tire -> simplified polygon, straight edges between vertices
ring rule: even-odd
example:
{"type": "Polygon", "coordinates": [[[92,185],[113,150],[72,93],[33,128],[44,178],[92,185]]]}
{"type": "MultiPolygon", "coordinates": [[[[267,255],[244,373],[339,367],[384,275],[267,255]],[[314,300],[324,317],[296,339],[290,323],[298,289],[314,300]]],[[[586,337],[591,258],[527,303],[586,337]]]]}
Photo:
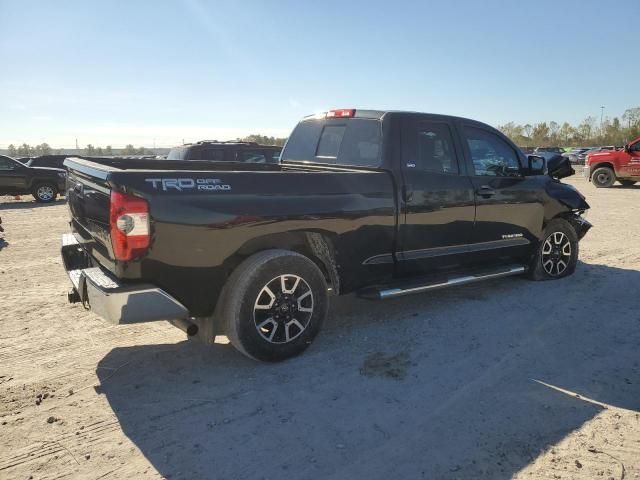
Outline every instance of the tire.
{"type": "Polygon", "coordinates": [[[571,224],[565,220],[560,218],[556,218],[549,222],[543,233],[543,238],[538,247],[529,267],[528,276],[535,281],[557,279],[562,278],[573,274],[576,268],[579,251],[579,244],[576,232],[571,224]]]}
{"type": "Polygon", "coordinates": [[[40,203],[49,203],[54,202],[58,194],[58,191],[56,185],[52,183],[46,182],[42,182],[35,185],[32,190],[32,194],[36,201],[40,203]]]}
{"type": "Polygon", "coordinates": [[[327,315],[328,303],[327,286],[322,272],[310,259],[297,253],[284,250],[268,250],[253,255],[240,264],[231,275],[222,292],[219,318],[232,345],[243,354],[256,360],[273,362],[280,361],[299,355],[310,345],[320,330],[327,315]]]}
{"type": "Polygon", "coordinates": [[[615,174],[611,168],[607,167],[600,167],[595,170],[592,174],[591,180],[594,185],[598,188],[607,188],[612,187],[616,180],[615,174]]]}
{"type": "Polygon", "coordinates": [[[638,181],[630,180],[617,180],[619,181],[621,185],[626,186],[632,186],[636,184],[637,182],[638,181]]]}

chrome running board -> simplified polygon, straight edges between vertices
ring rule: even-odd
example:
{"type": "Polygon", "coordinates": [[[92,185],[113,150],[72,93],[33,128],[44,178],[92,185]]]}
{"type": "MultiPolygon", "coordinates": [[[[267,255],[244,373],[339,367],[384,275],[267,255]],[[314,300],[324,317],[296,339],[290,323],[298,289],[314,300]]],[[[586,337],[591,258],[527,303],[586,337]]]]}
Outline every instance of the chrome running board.
{"type": "Polygon", "coordinates": [[[443,281],[421,285],[414,285],[405,287],[383,288],[375,290],[368,295],[363,296],[382,300],[411,294],[418,293],[454,286],[467,284],[525,273],[528,268],[523,265],[511,265],[498,270],[488,271],[482,273],[472,274],[448,278],[446,281],[443,281]]]}

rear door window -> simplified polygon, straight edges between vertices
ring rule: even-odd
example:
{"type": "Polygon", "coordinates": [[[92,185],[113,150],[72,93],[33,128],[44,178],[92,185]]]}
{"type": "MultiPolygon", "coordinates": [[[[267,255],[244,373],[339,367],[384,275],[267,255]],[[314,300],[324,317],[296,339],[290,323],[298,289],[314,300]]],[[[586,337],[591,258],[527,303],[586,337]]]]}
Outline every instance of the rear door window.
{"type": "Polygon", "coordinates": [[[459,174],[459,169],[451,132],[447,124],[434,122],[423,122],[419,124],[417,132],[417,164],[413,167],[425,171],[438,173],[459,174]]]}

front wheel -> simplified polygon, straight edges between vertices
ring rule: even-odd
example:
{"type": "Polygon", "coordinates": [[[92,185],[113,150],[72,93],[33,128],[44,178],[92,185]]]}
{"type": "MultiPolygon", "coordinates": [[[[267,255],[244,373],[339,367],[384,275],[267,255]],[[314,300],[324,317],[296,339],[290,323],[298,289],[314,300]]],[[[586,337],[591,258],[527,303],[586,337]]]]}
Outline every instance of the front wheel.
{"type": "Polygon", "coordinates": [[[37,202],[42,203],[48,203],[53,202],[56,198],[58,193],[57,188],[53,183],[40,183],[35,186],[32,191],[32,194],[37,202]]]}
{"type": "Polygon", "coordinates": [[[226,334],[236,349],[250,358],[263,361],[280,361],[300,354],[309,346],[318,333],[327,314],[328,304],[327,286],[322,272],[310,259],[297,253],[284,250],[269,250],[252,255],[236,268],[223,289],[220,312],[222,323],[226,325],[226,334]]]}
{"type": "Polygon", "coordinates": [[[529,277],[534,280],[545,280],[562,278],[572,274],[575,270],[577,264],[579,249],[577,235],[572,225],[564,219],[554,219],[546,226],[543,237],[531,262],[529,270],[529,277]]]}
{"type": "Polygon", "coordinates": [[[595,170],[592,175],[592,183],[598,188],[608,188],[614,185],[616,179],[615,174],[611,168],[605,167],[600,167],[595,170]]]}
{"type": "Polygon", "coordinates": [[[636,184],[637,182],[638,181],[630,180],[619,180],[620,184],[624,186],[632,186],[636,184]]]}

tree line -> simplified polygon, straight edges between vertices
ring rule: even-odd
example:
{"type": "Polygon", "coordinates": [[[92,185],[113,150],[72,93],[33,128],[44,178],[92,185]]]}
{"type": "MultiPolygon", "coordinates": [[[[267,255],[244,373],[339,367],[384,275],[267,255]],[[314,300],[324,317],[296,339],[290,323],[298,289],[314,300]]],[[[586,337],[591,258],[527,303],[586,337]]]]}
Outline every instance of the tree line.
{"type": "MultiPolygon", "coordinates": [[[[155,154],[153,150],[142,147],[137,148],[130,144],[126,145],[124,148],[116,149],[109,145],[102,147],[89,144],[80,152],[84,155],[90,156],[137,155],[151,155],[155,154]]],[[[46,143],[32,146],[26,143],[19,145],[10,144],[7,149],[8,155],[12,157],[22,157],[37,156],[55,154],[63,154],[66,149],[55,149],[46,143]]]]}
{"type": "Polygon", "coordinates": [[[287,138],[281,138],[270,136],[265,136],[257,134],[253,134],[242,138],[237,138],[238,141],[247,142],[253,142],[264,145],[284,146],[285,142],[286,142],[287,138]]]}
{"type": "MultiPolygon", "coordinates": [[[[640,136],[640,107],[626,109],[620,118],[605,118],[600,125],[595,117],[589,116],[576,126],[572,125],[567,122],[560,124],[554,121],[520,125],[512,121],[497,127],[520,147],[549,146],[572,147],[584,146],[613,145],[620,146],[640,136]]],[[[154,150],[128,144],[124,148],[116,149],[109,145],[102,147],[89,144],[82,150],[82,154],[89,156],[136,155],[151,155],[155,154],[154,150]]],[[[63,154],[65,149],[55,149],[46,143],[32,146],[25,143],[17,146],[13,144],[8,146],[8,154],[13,157],[46,155],[51,154],[63,154]]],[[[236,141],[253,142],[265,145],[283,146],[288,139],[255,134],[240,138],[236,141]]]]}
{"type": "MultiPolygon", "coordinates": [[[[144,147],[136,147],[131,144],[126,145],[124,148],[113,148],[110,144],[104,147],[88,144],[82,149],[80,153],[87,156],[107,156],[120,155],[124,156],[135,155],[154,155],[155,153],[152,149],[148,149],[144,147]]],[[[52,147],[47,143],[43,143],[38,145],[32,145],[24,143],[19,145],[10,144],[7,149],[8,155],[12,157],[28,157],[55,154],[64,154],[66,149],[56,149],[52,147]]],[[[254,134],[241,138],[237,138],[236,141],[249,142],[254,142],[265,145],[270,145],[283,146],[287,139],[256,134],[254,134]]]]}
{"type": "Polygon", "coordinates": [[[628,108],[621,117],[605,118],[600,125],[595,117],[589,116],[576,126],[572,125],[567,122],[560,124],[555,121],[521,125],[511,122],[498,126],[501,131],[521,147],[547,146],[574,147],[583,147],[606,145],[615,145],[620,146],[640,136],[640,107],[628,108]]]}

